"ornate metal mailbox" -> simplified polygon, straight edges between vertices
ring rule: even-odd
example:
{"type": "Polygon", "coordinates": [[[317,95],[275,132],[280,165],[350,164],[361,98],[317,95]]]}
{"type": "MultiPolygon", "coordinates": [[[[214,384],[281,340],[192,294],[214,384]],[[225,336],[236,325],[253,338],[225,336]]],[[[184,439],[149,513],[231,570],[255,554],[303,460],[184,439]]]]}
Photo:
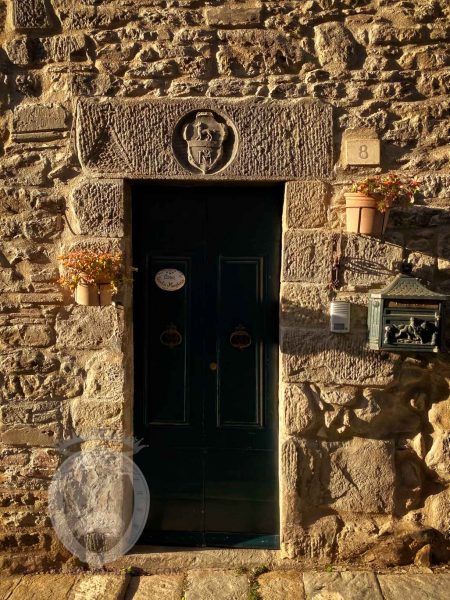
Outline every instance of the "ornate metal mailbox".
{"type": "Polygon", "coordinates": [[[408,275],[400,274],[385,288],[370,293],[369,300],[368,325],[369,331],[369,348],[396,351],[425,352],[439,352],[442,320],[445,301],[447,297],[429,290],[417,279],[408,275]]]}

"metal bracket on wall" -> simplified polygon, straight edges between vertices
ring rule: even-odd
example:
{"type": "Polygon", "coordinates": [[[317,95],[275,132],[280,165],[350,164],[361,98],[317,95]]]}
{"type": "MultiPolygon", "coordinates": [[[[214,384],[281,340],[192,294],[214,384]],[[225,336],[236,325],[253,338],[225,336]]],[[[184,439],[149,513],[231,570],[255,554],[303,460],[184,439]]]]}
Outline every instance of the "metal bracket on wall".
{"type": "Polygon", "coordinates": [[[332,256],[331,277],[329,287],[332,290],[336,290],[340,288],[340,271],[342,252],[342,231],[337,235],[333,235],[332,242],[332,256]]]}

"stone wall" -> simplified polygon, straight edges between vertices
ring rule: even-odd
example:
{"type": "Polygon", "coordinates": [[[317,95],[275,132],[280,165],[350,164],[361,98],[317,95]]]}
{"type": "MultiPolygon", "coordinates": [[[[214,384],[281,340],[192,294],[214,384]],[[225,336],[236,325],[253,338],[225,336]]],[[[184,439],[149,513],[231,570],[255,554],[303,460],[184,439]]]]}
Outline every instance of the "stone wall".
{"type": "Polygon", "coordinates": [[[286,186],[281,313],[282,388],[280,395],[280,460],[283,553],[292,557],[328,563],[359,560],[375,564],[407,562],[423,544],[431,543],[436,558],[443,558],[444,540],[450,541],[450,363],[446,352],[438,356],[386,355],[367,350],[365,328],[367,291],[389,282],[404,257],[412,261],[419,276],[436,290],[450,293],[449,63],[450,12],[447,0],[304,0],[231,1],[215,0],[1,0],[0,5],[1,38],[0,119],[0,438],[1,565],[12,570],[30,570],[66,561],[68,555],[54,537],[46,509],[46,489],[61,458],[54,444],[99,427],[115,433],[131,433],[132,361],[130,330],[131,295],[128,287],[122,295],[123,306],[98,309],[79,307],[58,287],[58,254],[75,247],[123,248],[129,261],[130,236],[127,191],[121,173],[99,173],[91,179],[75,132],[76,112],[86,97],[113,98],[129,101],[207,97],[209,107],[225,100],[245,99],[282,106],[304,99],[320,100],[333,111],[334,168],[332,176],[319,163],[306,182],[289,181],[286,186]],[[351,179],[390,168],[418,178],[421,184],[420,206],[395,212],[384,241],[339,233],[344,223],[342,189],[351,179]],[[352,334],[341,336],[328,334],[332,253],[341,248],[340,288],[336,296],[352,301],[352,334]],[[340,144],[353,131],[382,140],[381,169],[346,166],[340,144]]]}

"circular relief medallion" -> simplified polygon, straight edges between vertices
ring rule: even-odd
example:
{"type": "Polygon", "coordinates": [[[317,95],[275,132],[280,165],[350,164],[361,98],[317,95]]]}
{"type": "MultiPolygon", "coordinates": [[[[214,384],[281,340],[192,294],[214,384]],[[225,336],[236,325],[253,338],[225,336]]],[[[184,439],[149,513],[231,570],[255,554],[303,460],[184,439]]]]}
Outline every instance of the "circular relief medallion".
{"type": "Polygon", "coordinates": [[[157,286],[161,289],[165,291],[176,291],[184,287],[186,280],[185,275],[180,271],[176,269],[171,269],[167,268],[158,271],[155,276],[155,282],[157,286]]]}
{"type": "Polygon", "coordinates": [[[215,111],[207,110],[197,110],[188,113],[182,117],[175,127],[172,141],[173,151],[178,162],[185,169],[193,173],[200,173],[204,175],[216,173],[227,167],[234,159],[237,149],[237,132],[232,122],[226,117],[215,111]]]}

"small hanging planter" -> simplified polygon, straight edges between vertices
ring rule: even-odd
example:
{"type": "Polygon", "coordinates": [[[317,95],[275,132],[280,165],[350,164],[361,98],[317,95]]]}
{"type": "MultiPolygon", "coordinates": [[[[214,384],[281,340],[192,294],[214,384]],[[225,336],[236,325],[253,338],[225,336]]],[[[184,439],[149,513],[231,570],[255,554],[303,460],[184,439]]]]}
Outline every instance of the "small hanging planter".
{"type": "Polygon", "coordinates": [[[59,281],[62,286],[71,290],[74,294],[75,303],[86,306],[106,306],[111,304],[113,296],[117,291],[118,287],[123,280],[122,265],[122,253],[118,252],[114,254],[89,250],[84,250],[69,253],[58,258],[64,266],[64,274],[59,281]]]}
{"type": "Polygon", "coordinates": [[[394,174],[388,174],[380,177],[370,177],[360,182],[354,183],[350,192],[344,194],[346,202],[346,226],[347,232],[364,234],[379,237],[384,233],[389,219],[391,206],[406,206],[414,203],[414,196],[418,186],[417,182],[413,180],[404,181],[394,174]]]}

